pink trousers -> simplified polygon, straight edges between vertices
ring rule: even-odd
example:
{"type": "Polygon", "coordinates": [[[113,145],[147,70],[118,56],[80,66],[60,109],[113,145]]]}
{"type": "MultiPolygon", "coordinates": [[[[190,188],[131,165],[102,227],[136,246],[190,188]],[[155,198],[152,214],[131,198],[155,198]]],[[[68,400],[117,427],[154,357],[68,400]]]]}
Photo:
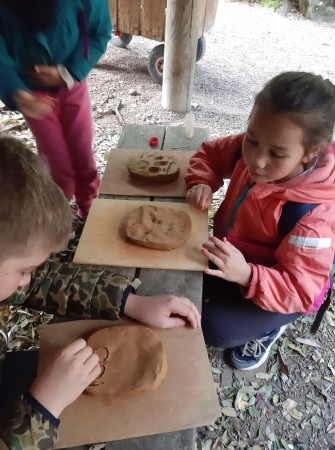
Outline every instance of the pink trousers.
{"type": "Polygon", "coordinates": [[[48,166],[53,179],[63,191],[65,195],[69,200],[74,196],[81,217],[86,218],[93,199],[97,196],[100,182],[92,147],[92,122],[90,98],[86,81],[81,83],[76,82],[72,89],[63,88],[56,94],[51,94],[56,98],[57,102],[50,115],[40,120],[24,117],[36,140],[38,153],[48,166]]]}

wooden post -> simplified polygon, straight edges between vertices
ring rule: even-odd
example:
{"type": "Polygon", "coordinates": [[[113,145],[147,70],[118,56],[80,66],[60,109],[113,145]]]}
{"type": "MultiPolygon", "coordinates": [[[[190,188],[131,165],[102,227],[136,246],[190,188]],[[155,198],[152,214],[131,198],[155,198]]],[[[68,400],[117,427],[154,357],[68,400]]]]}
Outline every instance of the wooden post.
{"type": "Polygon", "coordinates": [[[193,86],[196,57],[197,45],[199,34],[199,21],[202,0],[167,0],[166,22],[165,29],[164,67],[163,76],[162,101],[163,109],[179,112],[185,112],[190,111],[193,86]]]}

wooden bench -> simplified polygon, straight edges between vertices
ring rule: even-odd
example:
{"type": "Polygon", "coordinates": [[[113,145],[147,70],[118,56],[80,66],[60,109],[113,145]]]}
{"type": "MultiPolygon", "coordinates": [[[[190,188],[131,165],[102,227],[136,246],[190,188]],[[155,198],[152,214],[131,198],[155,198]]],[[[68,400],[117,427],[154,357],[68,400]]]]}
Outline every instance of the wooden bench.
{"type": "MultiPolygon", "coordinates": [[[[202,272],[191,271],[123,268],[114,266],[114,270],[131,278],[136,276],[141,279],[142,285],[137,292],[142,295],[153,295],[165,293],[172,293],[190,298],[201,311],[202,289],[202,272]]],[[[139,125],[125,125],[118,143],[118,148],[131,148],[150,149],[149,139],[154,136],[159,138],[158,148],[164,151],[172,149],[185,150],[196,150],[204,140],[209,138],[208,130],[200,128],[195,128],[193,138],[185,138],[183,126],[169,127],[150,125],[143,126],[139,125]]],[[[196,433],[196,429],[188,429],[179,431],[110,442],[106,444],[106,450],[194,450],[196,433]]],[[[167,201],[186,201],[183,199],[151,198],[152,200],[167,201]]],[[[73,448],[79,450],[89,449],[89,445],[73,448]]],[[[116,198],[115,196],[103,195],[104,198],[116,198]]]]}

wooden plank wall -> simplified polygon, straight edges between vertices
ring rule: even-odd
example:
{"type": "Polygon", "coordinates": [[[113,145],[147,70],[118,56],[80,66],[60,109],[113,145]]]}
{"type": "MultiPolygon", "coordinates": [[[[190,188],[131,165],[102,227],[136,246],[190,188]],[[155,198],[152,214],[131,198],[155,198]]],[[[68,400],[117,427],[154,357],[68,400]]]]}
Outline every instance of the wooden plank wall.
{"type": "Polygon", "coordinates": [[[165,25],[165,12],[166,0],[142,0],[141,23],[141,35],[145,37],[159,41],[164,41],[165,25]]]}
{"type": "MultiPolygon", "coordinates": [[[[165,16],[166,0],[109,0],[109,3],[113,26],[113,30],[140,36],[159,41],[164,41],[165,27],[165,16]]],[[[218,0],[201,0],[200,6],[199,23],[199,37],[211,28],[215,22],[218,0]]]]}
{"type": "Polygon", "coordinates": [[[141,35],[141,0],[118,0],[118,27],[120,31],[132,34],[133,35],[141,35]]]}
{"type": "Polygon", "coordinates": [[[118,18],[118,11],[117,4],[118,0],[108,0],[109,4],[110,13],[112,21],[113,26],[113,30],[117,30],[118,18]]]}

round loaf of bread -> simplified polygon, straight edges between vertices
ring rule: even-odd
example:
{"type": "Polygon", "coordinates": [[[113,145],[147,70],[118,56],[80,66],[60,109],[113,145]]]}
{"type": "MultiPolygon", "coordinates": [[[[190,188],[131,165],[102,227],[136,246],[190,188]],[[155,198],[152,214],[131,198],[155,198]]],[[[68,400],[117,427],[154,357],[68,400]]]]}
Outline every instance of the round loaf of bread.
{"type": "Polygon", "coordinates": [[[165,155],[161,152],[145,152],[139,156],[131,159],[127,166],[129,174],[135,179],[157,183],[169,183],[174,181],[179,177],[180,171],[177,161],[173,156],[165,155]]]}
{"type": "Polygon", "coordinates": [[[188,214],[182,211],[175,210],[168,208],[148,205],[144,205],[132,211],[126,219],[126,237],[134,244],[141,246],[159,250],[171,250],[181,246],[190,238],[192,225],[191,220],[188,214]]]}
{"type": "Polygon", "coordinates": [[[87,345],[92,347],[94,352],[99,356],[99,363],[101,368],[101,372],[98,378],[86,388],[86,392],[93,396],[116,396],[130,394],[140,394],[157,388],[166,375],[167,369],[167,363],[165,350],[160,340],[154,331],[142,325],[117,325],[111,327],[102,329],[95,332],[91,335],[87,341],[87,345]]]}

